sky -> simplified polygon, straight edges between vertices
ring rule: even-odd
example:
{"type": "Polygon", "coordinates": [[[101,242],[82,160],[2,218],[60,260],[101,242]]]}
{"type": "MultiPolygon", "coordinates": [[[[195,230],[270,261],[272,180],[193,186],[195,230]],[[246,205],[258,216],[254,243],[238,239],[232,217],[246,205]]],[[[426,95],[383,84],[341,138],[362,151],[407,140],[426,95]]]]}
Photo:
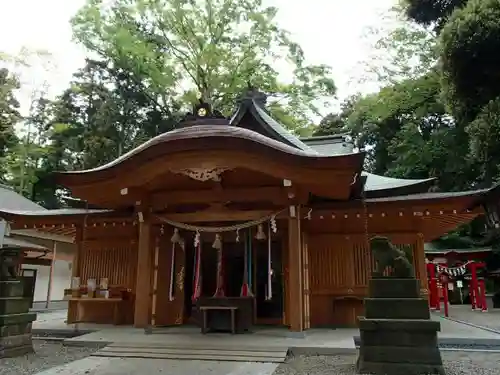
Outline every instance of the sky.
{"type": "MultiPolygon", "coordinates": [[[[333,76],[338,88],[339,100],[357,92],[369,92],[377,90],[376,82],[359,82],[363,74],[362,62],[368,60],[373,48],[374,39],[366,37],[368,29],[382,27],[381,15],[395,4],[395,0],[266,0],[279,9],[278,21],[281,26],[291,32],[293,39],[301,45],[305,52],[308,62],[326,64],[332,66],[333,76]]],[[[32,50],[43,50],[51,54],[50,60],[33,58],[31,68],[22,68],[25,89],[19,94],[24,112],[29,104],[32,87],[40,87],[46,82],[49,96],[55,96],[65,89],[73,73],[84,64],[85,52],[81,47],[73,43],[69,21],[85,0],[2,0],[2,11],[0,15],[0,51],[16,55],[23,47],[32,50]]]]}

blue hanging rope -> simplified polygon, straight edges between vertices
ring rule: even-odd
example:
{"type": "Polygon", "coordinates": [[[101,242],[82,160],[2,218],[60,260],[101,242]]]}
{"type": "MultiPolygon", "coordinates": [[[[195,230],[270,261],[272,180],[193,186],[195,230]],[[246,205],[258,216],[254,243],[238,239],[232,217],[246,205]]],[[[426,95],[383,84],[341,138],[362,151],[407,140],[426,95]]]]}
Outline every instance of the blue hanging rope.
{"type": "Polygon", "coordinates": [[[193,271],[193,275],[192,279],[193,287],[196,279],[197,259],[197,254],[198,248],[196,245],[194,249],[195,250],[194,253],[193,271]]]}
{"type": "Polygon", "coordinates": [[[250,290],[252,290],[252,243],[251,230],[249,229],[247,233],[248,253],[248,282],[250,290]]]}

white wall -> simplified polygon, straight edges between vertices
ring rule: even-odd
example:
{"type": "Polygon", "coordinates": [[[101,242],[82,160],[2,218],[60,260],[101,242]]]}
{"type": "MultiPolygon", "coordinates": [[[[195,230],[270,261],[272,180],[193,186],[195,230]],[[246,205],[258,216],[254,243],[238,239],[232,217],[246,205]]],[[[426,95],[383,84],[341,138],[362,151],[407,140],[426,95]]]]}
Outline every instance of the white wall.
{"type": "MultiPolygon", "coordinates": [[[[51,297],[51,301],[59,301],[63,299],[64,295],[64,289],[70,288],[71,284],[71,275],[70,262],[63,260],[56,260],[54,263],[54,267],[52,283],[51,297]]],[[[46,301],[47,297],[48,286],[50,270],[50,266],[43,266],[25,264],[21,265],[23,269],[37,269],[37,277],[35,287],[34,302],[42,302],[46,301]]]]}

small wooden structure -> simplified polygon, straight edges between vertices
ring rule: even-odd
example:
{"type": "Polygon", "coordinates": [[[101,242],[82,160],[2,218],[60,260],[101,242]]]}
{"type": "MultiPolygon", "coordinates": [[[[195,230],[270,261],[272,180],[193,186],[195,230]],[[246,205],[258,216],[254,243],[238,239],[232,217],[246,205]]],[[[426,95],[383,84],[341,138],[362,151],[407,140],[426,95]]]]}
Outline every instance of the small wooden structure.
{"type": "Polygon", "coordinates": [[[425,244],[425,251],[426,259],[432,263],[451,266],[462,264],[471,261],[485,260],[489,256],[492,251],[492,247],[463,248],[465,249],[456,248],[440,249],[435,247],[430,244],[425,244]]]}
{"type": "Polygon", "coordinates": [[[367,243],[372,235],[386,236],[395,244],[411,246],[417,278],[421,280],[421,295],[428,294],[424,248],[425,243],[472,219],[483,211],[475,206],[487,194],[486,190],[454,193],[426,193],[434,180],[401,180],[362,172],[365,153],[355,151],[345,137],[300,140],[288,132],[270,116],[265,107],[265,96],[253,89],[243,94],[233,116],[228,120],[214,113],[202,102],[175,130],[159,135],[110,163],[91,170],[58,173],[56,177],[59,184],[71,190],[73,196],[81,200],[79,207],[49,211],[42,214],[3,209],[0,213],[11,221],[14,228],[72,232],[79,248],[73,265],[74,289],[68,291],[83,307],[70,304],[68,322],[81,321],[104,323],[114,322],[113,310],[83,299],[86,284],[98,284],[101,278],[109,279],[109,288],[127,302],[121,322],[139,327],[174,325],[200,321],[206,299],[215,298],[218,306],[236,306],[236,321],[239,312],[249,314],[252,324],[287,325],[291,331],[300,332],[311,327],[356,325],[356,316],[361,315],[373,262],[367,243]]]}

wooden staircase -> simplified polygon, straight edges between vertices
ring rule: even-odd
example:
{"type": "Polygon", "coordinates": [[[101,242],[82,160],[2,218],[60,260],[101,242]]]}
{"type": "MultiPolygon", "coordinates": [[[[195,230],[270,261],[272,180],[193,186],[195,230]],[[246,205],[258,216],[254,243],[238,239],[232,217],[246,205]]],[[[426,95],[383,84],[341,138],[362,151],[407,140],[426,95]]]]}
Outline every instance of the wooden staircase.
{"type": "Polygon", "coordinates": [[[279,347],[254,347],[244,346],[240,347],[230,346],[180,346],[153,344],[124,344],[114,343],[92,354],[92,356],[99,357],[108,357],[131,358],[154,359],[196,360],[230,361],[241,362],[253,362],[282,363],[286,360],[287,348],[279,347]]]}

